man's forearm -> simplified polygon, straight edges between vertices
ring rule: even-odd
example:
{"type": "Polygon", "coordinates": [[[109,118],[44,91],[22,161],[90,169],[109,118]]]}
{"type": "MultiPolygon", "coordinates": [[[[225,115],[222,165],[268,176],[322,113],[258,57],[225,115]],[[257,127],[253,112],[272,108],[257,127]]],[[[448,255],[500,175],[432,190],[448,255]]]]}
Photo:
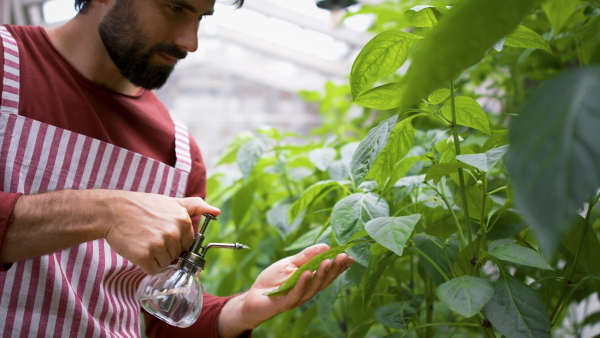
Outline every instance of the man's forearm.
{"type": "Polygon", "coordinates": [[[250,331],[257,327],[260,323],[252,324],[247,322],[248,318],[242,314],[242,306],[247,293],[244,293],[229,300],[224,306],[219,317],[218,326],[219,338],[232,338],[239,337],[245,333],[250,331]]]}
{"type": "Polygon", "coordinates": [[[6,264],[47,254],[103,237],[102,225],[100,221],[103,217],[102,211],[106,206],[106,202],[109,197],[110,191],[84,191],[67,190],[33,195],[24,195],[19,198],[14,211],[14,220],[7,230],[2,251],[2,263],[6,264]]]}

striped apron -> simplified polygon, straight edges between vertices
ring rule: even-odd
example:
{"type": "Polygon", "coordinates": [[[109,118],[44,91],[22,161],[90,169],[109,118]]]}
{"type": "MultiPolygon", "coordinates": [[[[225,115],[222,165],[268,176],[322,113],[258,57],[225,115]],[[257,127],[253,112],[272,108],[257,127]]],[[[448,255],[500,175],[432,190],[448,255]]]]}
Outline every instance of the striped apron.
{"type": "MultiPolygon", "coordinates": [[[[175,147],[177,162],[174,168],[152,159],[113,145],[24,117],[19,115],[19,54],[17,44],[6,28],[0,26],[0,35],[4,49],[4,74],[0,110],[0,191],[33,194],[64,189],[116,189],[160,194],[176,197],[184,197],[191,164],[187,129],[180,123],[175,122],[175,147]]],[[[6,337],[140,337],[140,310],[135,296],[138,284],[144,276],[140,268],[119,255],[102,238],[44,256],[14,263],[7,273],[0,273],[0,335],[6,337]]]]}

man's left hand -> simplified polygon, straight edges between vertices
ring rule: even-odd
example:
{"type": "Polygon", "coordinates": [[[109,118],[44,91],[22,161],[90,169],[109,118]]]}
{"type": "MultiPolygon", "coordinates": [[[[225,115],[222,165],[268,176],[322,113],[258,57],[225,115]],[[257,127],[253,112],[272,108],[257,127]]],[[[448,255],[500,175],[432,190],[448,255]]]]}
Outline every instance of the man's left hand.
{"type": "Polygon", "coordinates": [[[328,259],[324,260],[316,271],[304,271],[295,287],[285,294],[277,296],[266,296],[265,293],[272,291],[282,284],[301,266],[317,255],[330,249],[326,244],[318,244],[307,248],[296,255],[285,258],[271,265],[260,274],[251,288],[248,292],[232,299],[225,305],[219,318],[219,338],[236,337],[244,332],[255,328],[261,323],[278,314],[294,308],[306,302],[329,285],[355,261],[345,253],[337,255],[334,260],[328,259]]]}

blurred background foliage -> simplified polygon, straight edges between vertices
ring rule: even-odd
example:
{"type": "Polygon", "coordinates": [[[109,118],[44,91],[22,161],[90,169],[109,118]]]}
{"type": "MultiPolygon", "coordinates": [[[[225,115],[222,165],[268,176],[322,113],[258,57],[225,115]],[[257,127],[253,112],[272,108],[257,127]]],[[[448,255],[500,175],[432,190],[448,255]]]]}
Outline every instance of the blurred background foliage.
{"type": "Polygon", "coordinates": [[[592,257],[599,255],[600,212],[592,207],[597,202],[599,157],[588,157],[598,153],[600,139],[592,130],[564,129],[577,104],[592,106],[577,123],[594,127],[598,122],[598,91],[574,102],[583,80],[598,88],[598,70],[592,66],[600,61],[600,2],[577,0],[519,1],[503,4],[511,18],[521,26],[500,22],[502,13],[473,13],[473,1],[409,0],[362,6],[361,10],[347,16],[370,13],[377,17],[370,30],[377,35],[362,53],[384,48],[380,58],[357,61],[347,84],[327,83],[323,91],[301,91],[303,99],[318,103],[323,124],[305,136],[267,128],[239,134],[224,151],[219,162],[220,172],[209,177],[207,201],[223,210],[207,237],[214,242],[240,242],[252,247],[252,251],[213,251],[208,254],[209,265],[203,275],[206,292],[223,296],[245,291],[265,267],[314,243],[341,244],[366,227],[377,243],[352,249],[357,261],[342,277],[307,304],[272,319],[255,330],[254,337],[408,337],[527,336],[591,336],[598,333],[600,314],[597,304],[600,272],[592,257]],[[396,244],[406,249],[400,254],[372,232],[368,221],[384,216],[399,221],[417,213],[420,218],[396,244]],[[389,42],[389,32],[406,32],[419,38],[403,50],[409,60],[389,67],[395,57],[385,53],[398,44],[383,46],[376,37],[389,42]],[[438,27],[468,28],[483,20],[491,29],[431,43],[433,39],[445,36],[438,27]],[[413,59],[413,55],[464,55],[465,66],[453,59],[422,70],[428,60],[413,59]],[[574,137],[584,144],[560,157],[543,152],[545,145],[558,147],[574,137]],[[536,210],[550,214],[561,211],[556,225],[537,225],[536,210]],[[489,41],[503,24],[509,33],[477,55],[473,51],[489,41]],[[467,285],[457,290],[465,293],[469,304],[451,298],[452,280],[467,285]],[[392,70],[373,75],[363,68],[371,64],[392,70]],[[572,188],[582,192],[562,212],[572,188]],[[535,173],[549,171],[553,173],[535,186],[535,173]],[[530,297],[535,305],[502,305],[530,297]],[[370,79],[363,89],[350,86],[362,77],[370,79]],[[512,143],[508,162],[504,163],[505,145],[512,143]],[[448,82],[431,82],[435,74],[442,74],[448,82]],[[568,166],[549,167],[552,161],[569,162],[568,166]],[[348,113],[358,105],[363,112],[358,116],[348,113]],[[450,116],[453,109],[460,111],[456,124],[450,116]],[[392,94],[381,90],[398,83],[392,94]],[[573,176],[591,176],[582,183],[573,176]],[[410,94],[422,99],[406,102],[410,94]],[[431,81],[420,93],[419,84],[431,81]],[[551,107],[566,106],[553,114],[551,107]],[[584,209],[578,219],[574,211],[584,209]]]}

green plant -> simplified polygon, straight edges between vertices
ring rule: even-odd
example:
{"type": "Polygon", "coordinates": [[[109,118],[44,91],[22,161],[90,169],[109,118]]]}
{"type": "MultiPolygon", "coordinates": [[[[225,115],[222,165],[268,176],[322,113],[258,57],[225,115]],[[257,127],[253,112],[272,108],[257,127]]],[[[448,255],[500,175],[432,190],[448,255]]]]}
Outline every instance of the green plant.
{"type": "MultiPolygon", "coordinates": [[[[247,286],[257,271],[272,261],[319,241],[341,246],[358,261],[347,273],[308,304],[269,321],[259,328],[255,335],[278,337],[289,333],[290,321],[295,323],[291,336],[405,337],[466,336],[548,337],[555,328],[577,335],[585,325],[599,321],[597,313],[570,327],[560,327],[570,301],[582,301],[600,289],[600,267],[593,260],[600,254],[598,201],[600,142],[600,68],[593,65],[600,61],[600,6],[596,1],[562,0],[460,0],[450,8],[423,6],[408,9],[398,21],[387,13],[375,28],[394,27],[377,34],[359,53],[350,75],[350,88],[330,85],[324,96],[312,98],[322,102],[322,113],[332,118],[314,133],[317,139],[281,133],[271,129],[232,142],[221,162],[238,164],[242,174],[238,179],[223,174],[210,178],[208,190],[212,201],[222,206],[220,237],[242,241],[258,249],[237,263],[228,252],[217,257],[220,268],[210,272],[208,290],[219,293],[237,292],[247,286]],[[348,104],[331,104],[350,101],[365,108],[363,117],[353,121],[347,119],[348,104]],[[496,111],[485,111],[479,102],[496,104],[496,111]],[[396,72],[407,60],[412,60],[405,75],[396,72]]],[[[397,2],[390,1],[381,6],[391,7],[397,2]]]]}

